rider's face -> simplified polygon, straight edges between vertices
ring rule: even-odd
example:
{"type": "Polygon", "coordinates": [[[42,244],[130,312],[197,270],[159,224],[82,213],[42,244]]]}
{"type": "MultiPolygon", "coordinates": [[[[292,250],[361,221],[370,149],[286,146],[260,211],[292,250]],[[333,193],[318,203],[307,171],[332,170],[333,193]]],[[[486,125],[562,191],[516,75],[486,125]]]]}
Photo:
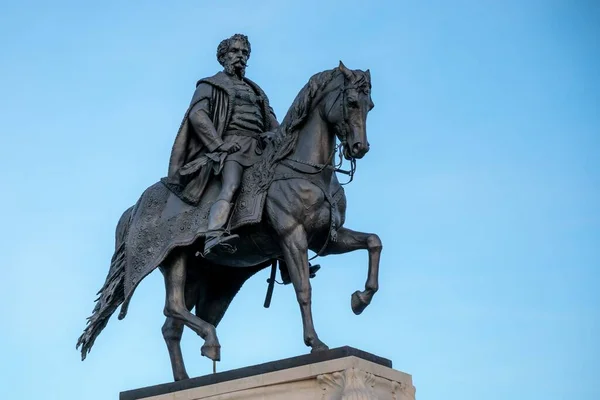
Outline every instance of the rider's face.
{"type": "Polygon", "coordinates": [[[239,40],[235,40],[230,43],[229,48],[227,52],[224,57],[224,61],[226,68],[234,71],[243,73],[245,70],[247,62],[249,55],[249,49],[243,41],[239,40]]]}

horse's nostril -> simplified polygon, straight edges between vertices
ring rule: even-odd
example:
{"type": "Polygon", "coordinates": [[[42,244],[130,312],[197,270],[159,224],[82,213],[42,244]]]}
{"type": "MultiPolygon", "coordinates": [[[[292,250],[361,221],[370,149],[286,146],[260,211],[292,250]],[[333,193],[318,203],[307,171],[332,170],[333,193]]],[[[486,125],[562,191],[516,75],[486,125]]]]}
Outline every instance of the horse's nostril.
{"type": "Polygon", "coordinates": [[[363,144],[360,142],[356,142],[352,147],[352,151],[354,154],[358,154],[363,148],[363,144]]]}

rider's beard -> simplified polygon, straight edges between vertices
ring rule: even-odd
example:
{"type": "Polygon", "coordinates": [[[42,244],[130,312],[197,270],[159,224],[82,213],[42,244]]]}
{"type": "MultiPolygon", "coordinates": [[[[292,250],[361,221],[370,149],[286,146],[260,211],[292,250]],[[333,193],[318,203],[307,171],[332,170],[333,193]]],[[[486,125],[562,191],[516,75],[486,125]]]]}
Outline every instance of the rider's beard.
{"type": "Polygon", "coordinates": [[[237,66],[233,64],[235,63],[227,63],[224,67],[226,73],[231,76],[236,75],[243,77],[245,76],[245,72],[246,66],[237,66]]]}

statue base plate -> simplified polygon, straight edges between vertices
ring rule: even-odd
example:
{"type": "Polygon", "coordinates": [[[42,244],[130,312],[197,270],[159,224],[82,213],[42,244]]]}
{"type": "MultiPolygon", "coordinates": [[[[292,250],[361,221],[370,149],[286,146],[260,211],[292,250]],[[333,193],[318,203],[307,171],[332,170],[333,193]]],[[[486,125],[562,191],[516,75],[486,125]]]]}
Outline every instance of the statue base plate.
{"type": "Polygon", "coordinates": [[[415,391],[411,375],[392,369],[391,361],[351,347],[342,347],[336,349],[213,374],[176,382],[122,392],[119,400],[201,400],[205,399],[220,400],[300,400],[343,399],[369,400],[373,399],[406,400],[415,400],[415,391]]]}

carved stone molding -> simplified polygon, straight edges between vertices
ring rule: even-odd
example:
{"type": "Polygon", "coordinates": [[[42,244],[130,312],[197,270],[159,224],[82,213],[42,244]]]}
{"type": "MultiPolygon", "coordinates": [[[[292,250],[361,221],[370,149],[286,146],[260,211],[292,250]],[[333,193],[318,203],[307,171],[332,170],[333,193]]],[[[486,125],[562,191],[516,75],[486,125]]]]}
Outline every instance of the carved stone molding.
{"type": "Polygon", "coordinates": [[[317,378],[323,392],[322,397],[323,400],[374,400],[378,399],[374,389],[375,383],[375,375],[355,368],[348,368],[343,371],[320,375],[317,378]]]}
{"type": "Polygon", "coordinates": [[[408,385],[404,383],[394,381],[390,381],[392,386],[391,390],[393,400],[414,400],[416,392],[414,385],[408,385]]]}

